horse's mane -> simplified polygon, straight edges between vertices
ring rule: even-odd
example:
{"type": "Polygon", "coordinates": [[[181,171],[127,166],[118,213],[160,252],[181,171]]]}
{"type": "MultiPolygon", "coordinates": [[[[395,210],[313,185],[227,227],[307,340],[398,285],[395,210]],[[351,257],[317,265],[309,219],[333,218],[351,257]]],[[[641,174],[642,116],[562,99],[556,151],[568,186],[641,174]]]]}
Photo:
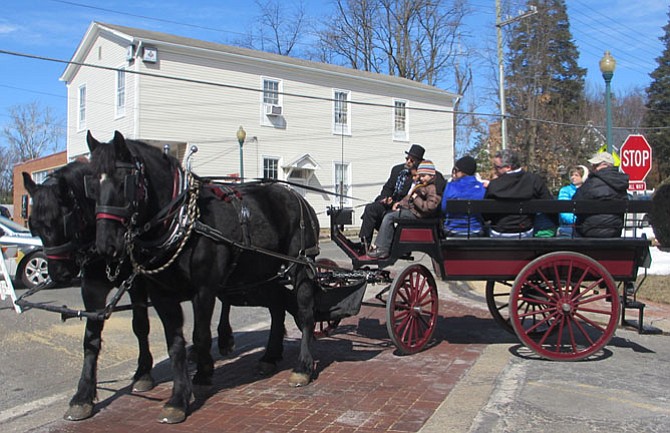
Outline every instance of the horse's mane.
{"type": "Polygon", "coordinates": [[[132,155],[134,155],[143,162],[146,163],[164,158],[168,159],[170,167],[175,167],[180,165],[179,161],[171,155],[166,155],[158,148],[139,140],[125,139],[126,146],[129,152],[124,152],[124,155],[117,155],[117,150],[113,142],[97,146],[92,156],[92,162],[94,171],[98,173],[113,174],[116,168],[116,162],[122,161],[127,162],[132,162],[132,155]]]}
{"type": "Polygon", "coordinates": [[[108,144],[102,143],[92,151],[91,158],[91,162],[94,172],[98,173],[111,174],[115,172],[116,156],[116,151],[115,146],[111,143],[108,144]]]}

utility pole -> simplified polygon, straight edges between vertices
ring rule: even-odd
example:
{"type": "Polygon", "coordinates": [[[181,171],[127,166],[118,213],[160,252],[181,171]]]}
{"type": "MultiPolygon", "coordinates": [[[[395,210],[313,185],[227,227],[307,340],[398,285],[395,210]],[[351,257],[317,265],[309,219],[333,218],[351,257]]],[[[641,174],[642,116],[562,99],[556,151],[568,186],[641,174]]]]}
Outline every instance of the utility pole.
{"type": "Polygon", "coordinates": [[[498,72],[499,76],[499,91],[501,118],[501,145],[502,149],[506,149],[507,133],[506,105],[505,98],[504,72],[503,49],[502,27],[533,15],[537,13],[537,9],[536,6],[530,6],[528,11],[521,13],[516,17],[503,21],[502,20],[501,0],[496,0],[496,17],[497,39],[498,72]]]}

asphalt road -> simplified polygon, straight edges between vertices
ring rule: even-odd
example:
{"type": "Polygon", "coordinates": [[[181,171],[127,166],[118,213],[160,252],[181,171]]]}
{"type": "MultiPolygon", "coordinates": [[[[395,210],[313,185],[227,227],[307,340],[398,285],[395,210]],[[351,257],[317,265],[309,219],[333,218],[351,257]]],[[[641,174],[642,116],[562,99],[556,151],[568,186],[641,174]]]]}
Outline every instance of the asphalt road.
{"type": "MultiPolygon", "coordinates": [[[[10,300],[0,301],[0,389],[0,429],[5,433],[12,431],[22,432],[39,425],[46,419],[59,419],[67,409],[67,403],[75,391],[81,370],[83,358],[82,344],[85,326],[85,322],[76,318],[61,322],[59,314],[35,309],[17,315],[10,300]]],[[[131,327],[131,314],[128,310],[114,313],[106,322],[103,334],[103,347],[99,360],[98,376],[99,384],[99,398],[105,393],[105,384],[129,383],[136,368],[137,346],[131,327]]],[[[237,351],[242,351],[247,346],[264,346],[270,319],[266,309],[251,307],[234,307],[231,311],[231,323],[235,334],[237,351]]],[[[155,365],[160,365],[154,372],[156,380],[166,379],[171,376],[166,364],[167,354],[161,323],[152,308],[150,342],[155,365]]],[[[79,287],[65,287],[42,291],[30,299],[65,306],[74,309],[83,309],[79,287]]],[[[331,242],[323,242],[321,255],[343,262],[347,259],[331,242]]],[[[187,302],[182,305],[186,320],[185,335],[189,342],[192,331],[192,310],[187,302]]],[[[215,337],[218,320],[213,320],[212,331],[215,337]]],[[[213,317],[218,318],[220,311],[218,303],[213,317]]],[[[127,296],[123,297],[119,305],[128,304],[127,296]]],[[[17,297],[26,290],[18,288],[17,297]]],[[[287,319],[287,326],[293,322],[287,319]]]]}
{"type": "MultiPolygon", "coordinates": [[[[0,384],[0,428],[3,432],[24,431],[41,424],[45,419],[57,419],[62,416],[76,387],[82,365],[83,355],[82,345],[85,322],[77,319],[71,319],[63,323],[57,313],[32,309],[17,315],[8,299],[0,303],[0,384]]],[[[99,394],[104,393],[105,384],[129,382],[136,367],[137,345],[131,326],[131,312],[115,312],[110,319],[106,321],[103,333],[103,346],[98,368],[99,394]]],[[[269,316],[265,308],[232,308],[231,323],[236,334],[242,335],[251,330],[269,328],[269,316]]],[[[40,300],[77,309],[84,308],[79,297],[80,287],[68,287],[49,290],[38,294],[40,300]]],[[[162,328],[155,312],[151,309],[151,327],[150,342],[155,365],[166,359],[167,355],[162,328]]],[[[182,304],[186,319],[185,335],[189,341],[192,330],[192,316],[190,304],[182,304]]],[[[170,377],[166,362],[153,372],[158,380],[170,377]]],[[[266,336],[254,333],[254,338],[261,339],[266,336]]],[[[218,303],[214,317],[218,317],[220,309],[218,303]]],[[[214,337],[217,321],[212,326],[214,337]]],[[[120,304],[128,303],[124,296],[120,304]]],[[[244,344],[244,337],[236,345],[244,344]]],[[[24,291],[17,290],[18,296],[24,291]]]]}
{"type": "MultiPolygon", "coordinates": [[[[597,431],[618,432],[639,431],[670,432],[670,377],[667,373],[670,367],[670,316],[654,323],[666,332],[662,335],[641,335],[631,329],[619,329],[599,359],[572,363],[543,361],[517,344],[511,336],[490,343],[484,354],[453,391],[421,431],[425,433],[462,432],[540,432],[547,431],[576,433],[597,431]]],[[[32,310],[17,316],[9,302],[0,303],[0,381],[0,429],[4,432],[25,432],[62,417],[76,385],[82,361],[81,345],[84,323],[74,319],[61,324],[58,314],[32,310]]],[[[100,400],[129,383],[135,366],[136,346],[130,327],[130,312],[118,312],[106,324],[98,378],[100,400]]],[[[263,308],[233,308],[232,320],[239,352],[264,346],[269,316],[263,308]]],[[[158,381],[170,379],[164,344],[160,323],[154,315],[150,340],[157,368],[153,371],[158,381]]],[[[484,299],[479,292],[462,283],[446,283],[439,281],[440,296],[457,298],[459,302],[485,309],[484,299]]],[[[44,293],[46,298],[73,308],[80,307],[78,288],[63,288],[44,293]]],[[[347,258],[329,242],[323,242],[321,255],[345,264],[347,258]]],[[[184,335],[190,336],[190,306],[183,304],[188,325],[184,335]]],[[[470,328],[467,332],[473,338],[481,331],[470,328]]],[[[400,262],[395,270],[407,264],[400,262]]]]}

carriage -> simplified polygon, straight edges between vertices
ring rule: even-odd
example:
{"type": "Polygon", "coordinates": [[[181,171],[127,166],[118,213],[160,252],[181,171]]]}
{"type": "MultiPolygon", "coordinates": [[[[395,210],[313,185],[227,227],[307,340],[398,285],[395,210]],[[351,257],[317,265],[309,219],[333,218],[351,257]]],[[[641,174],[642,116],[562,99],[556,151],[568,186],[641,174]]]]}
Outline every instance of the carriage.
{"type": "MultiPolygon", "coordinates": [[[[634,287],[639,268],[648,266],[650,241],[643,237],[603,239],[527,239],[443,238],[439,219],[401,222],[395,232],[391,256],[384,260],[372,259],[344,235],[344,227],[351,224],[352,209],[329,208],[332,240],[351,258],[352,268],[340,268],[334,262],[317,258],[319,229],[316,214],[299,193],[275,180],[263,180],[238,184],[198,178],[168,154],[137,140],[126,140],[118,131],[110,143],[100,143],[88,134],[94,169],[84,168],[69,180],[57,171],[48,185],[38,186],[29,181],[31,194],[44,192],[41,202],[51,211],[38,213],[44,221],[31,221],[31,227],[41,235],[50,261],[49,270],[66,278],[92,264],[86,253],[93,244],[101,269],[86,273],[82,286],[86,311],[30,303],[22,296],[21,305],[61,312],[62,318],[86,317],[87,323],[84,345],[87,350],[78,391],[71,401],[66,419],[82,419],[91,416],[95,394],[95,372],[103,321],[111,315],[125,291],[135,287],[141,300],[132,306],[134,317],[143,321],[142,332],[147,330],[146,302],[147,294],[163,323],[174,373],[173,392],[158,419],[165,423],[183,422],[188,412],[192,384],[209,384],[213,373],[210,324],[216,297],[228,304],[256,302],[269,308],[273,322],[263,362],[275,363],[281,356],[285,310],[293,315],[302,333],[300,354],[288,382],[293,386],[304,386],[312,380],[315,367],[312,353],[313,336],[327,334],[341,319],[358,313],[368,281],[386,285],[375,298],[386,308],[388,334],[401,353],[410,354],[422,350],[430,342],[437,324],[439,300],[434,275],[423,264],[412,263],[391,280],[387,266],[401,259],[411,260],[414,253],[426,253],[432,260],[434,274],[443,280],[485,281],[487,304],[495,320],[542,357],[554,360],[579,360],[598,352],[610,340],[625,309],[638,308],[642,324],[643,305],[630,298],[629,285],[634,287]],[[187,367],[181,301],[192,300],[194,319],[193,346],[198,369],[191,380],[187,367]],[[105,301],[113,282],[122,282],[109,302],[105,301]],[[119,262],[132,266],[132,272],[122,271],[119,262]]],[[[511,203],[484,201],[449,202],[449,211],[468,213],[496,212],[543,213],[624,213],[637,216],[652,211],[651,203],[634,201],[606,202],[538,201],[511,203]]],[[[152,362],[145,335],[138,334],[140,350],[136,380],[147,376],[152,362]]]]}
{"type": "Polygon", "coordinates": [[[329,208],[331,239],[350,257],[354,269],[382,269],[400,260],[410,260],[419,252],[431,257],[433,272],[421,263],[413,263],[403,269],[375,298],[386,308],[387,328],[390,337],[401,353],[409,354],[421,351],[431,340],[438,318],[438,293],[434,275],[444,281],[480,281],[485,283],[486,304],[494,320],[509,332],[515,333],[523,344],[543,358],[561,361],[574,361],[589,357],[604,347],[614,334],[621,317],[621,324],[635,324],[626,319],[626,310],[638,311],[637,329],[643,333],[644,303],[636,300],[638,270],[650,267],[650,240],[637,230],[644,215],[652,211],[651,201],[574,201],[532,200],[523,202],[484,200],[449,201],[449,212],[472,214],[487,213],[524,213],[528,214],[569,212],[585,214],[606,213],[627,214],[627,229],[621,238],[521,238],[443,237],[440,219],[401,221],[396,228],[390,256],[382,260],[369,257],[359,244],[347,238],[344,229],[352,220],[352,208],[329,208]]]}

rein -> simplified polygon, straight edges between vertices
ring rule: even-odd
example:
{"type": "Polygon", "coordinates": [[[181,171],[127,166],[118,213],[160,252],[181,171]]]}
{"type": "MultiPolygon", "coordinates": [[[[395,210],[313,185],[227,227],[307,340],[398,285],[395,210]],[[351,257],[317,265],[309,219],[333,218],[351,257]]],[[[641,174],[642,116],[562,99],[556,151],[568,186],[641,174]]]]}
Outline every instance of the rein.
{"type": "Polygon", "coordinates": [[[146,275],[153,275],[161,272],[169,267],[178,258],[189,239],[199,216],[199,209],[197,206],[197,200],[199,196],[200,183],[190,171],[186,173],[186,188],[154,217],[138,231],[134,232],[130,230],[126,232],[126,245],[134,272],[146,275]],[[181,238],[178,246],[172,255],[166,262],[154,269],[148,269],[138,262],[134,254],[135,242],[135,238],[141,234],[145,233],[155,226],[164,221],[171,216],[181,216],[175,224],[175,230],[172,231],[174,235],[169,237],[168,241],[174,241],[179,237],[181,238]],[[187,196],[189,200],[172,211],[176,204],[187,196]],[[181,227],[185,227],[183,234],[179,234],[181,227]],[[186,206],[186,214],[182,212],[186,206]]]}

